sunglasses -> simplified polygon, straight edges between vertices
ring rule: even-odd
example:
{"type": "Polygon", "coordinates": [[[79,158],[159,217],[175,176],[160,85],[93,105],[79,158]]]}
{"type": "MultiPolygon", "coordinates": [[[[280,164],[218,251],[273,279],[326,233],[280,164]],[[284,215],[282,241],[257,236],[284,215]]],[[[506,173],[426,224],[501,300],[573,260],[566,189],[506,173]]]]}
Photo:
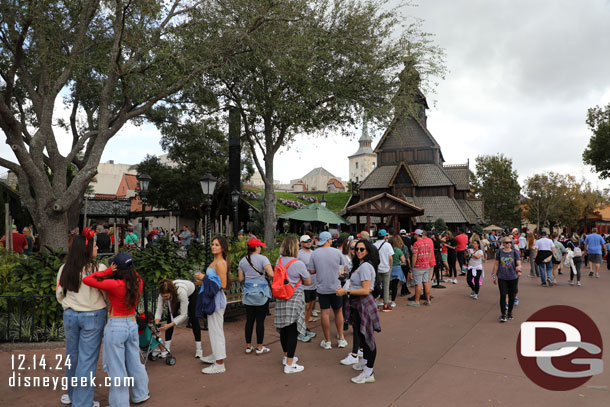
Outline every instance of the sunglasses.
{"type": "Polygon", "coordinates": [[[307,241],[302,241],[302,243],[310,243],[313,241],[311,240],[305,240],[307,241]]]}
{"type": "Polygon", "coordinates": [[[355,247],[350,247],[350,251],[351,249],[352,251],[355,250],[355,247]]]}
{"type": "Polygon", "coordinates": [[[509,245],[512,243],[510,242],[503,242],[503,244],[507,244],[509,245]]]}
{"type": "Polygon", "coordinates": [[[359,251],[361,252],[365,252],[366,250],[366,248],[361,247],[359,248],[355,248],[356,253],[357,252],[359,251]]]}

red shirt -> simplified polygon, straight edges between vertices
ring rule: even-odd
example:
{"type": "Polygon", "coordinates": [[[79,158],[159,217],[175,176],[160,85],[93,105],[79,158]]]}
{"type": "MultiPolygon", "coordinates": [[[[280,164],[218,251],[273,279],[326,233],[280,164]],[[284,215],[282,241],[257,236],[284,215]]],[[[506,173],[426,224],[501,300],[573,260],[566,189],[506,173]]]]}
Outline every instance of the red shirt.
{"type": "Polygon", "coordinates": [[[25,236],[17,232],[13,232],[13,251],[17,253],[22,253],[27,249],[29,245],[27,240],[25,236]]]}
{"type": "Polygon", "coordinates": [[[434,260],[433,249],[433,243],[431,239],[425,238],[420,238],[414,243],[412,248],[413,254],[417,254],[416,264],[412,267],[419,270],[424,270],[429,268],[433,265],[430,263],[434,260]]]}
{"type": "MultiPolygon", "coordinates": [[[[125,303],[125,281],[118,279],[108,279],[100,281],[96,280],[96,276],[107,276],[112,274],[111,268],[107,268],[106,270],[96,272],[83,278],[82,282],[87,285],[93,287],[106,291],[110,302],[110,314],[114,316],[122,316],[135,314],[136,310],[135,307],[128,307],[125,303]]],[[[143,282],[139,278],[139,293],[141,294],[143,286],[143,282]]]]}
{"type": "Polygon", "coordinates": [[[463,233],[456,236],[455,237],[456,243],[457,241],[456,247],[456,251],[465,251],[467,247],[468,243],[468,236],[463,233]]]}

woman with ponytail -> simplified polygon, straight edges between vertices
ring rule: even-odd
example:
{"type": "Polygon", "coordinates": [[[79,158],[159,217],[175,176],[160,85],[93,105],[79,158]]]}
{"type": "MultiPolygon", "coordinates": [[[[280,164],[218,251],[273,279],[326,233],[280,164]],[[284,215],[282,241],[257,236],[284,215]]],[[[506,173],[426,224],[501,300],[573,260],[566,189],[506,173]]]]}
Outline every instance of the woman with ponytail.
{"type": "Polygon", "coordinates": [[[135,315],[143,284],[135,269],[132,257],[127,253],[119,253],[111,261],[111,268],[91,274],[83,279],[84,284],[107,292],[110,303],[109,319],[104,331],[103,365],[105,370],[110,376],[112,385],[109,391],[109,405],[114,406],[129,406],[130,400],[130,388],[127,377],[133,378],[131,390],[131,402],[140,403],[149,399],[148,384],[148,377],[145,369],[140,360],[138,330],[135,315]]]}
{"type": "Polygon", "coordinates": [[[77,235],[72,238],[72,244],[66,258],[66,263],[60,267],[57,278],[56,297],[64,309],[63,318],[66,343],[66,360],[70,362],[69,366],[65,373],[68,384],[68,393],[61,397],[61,404],[70,404],[74,406],[99,407],[99,402],[93,400],[94,396],[94,388],[91,383],[83,386],[81,379],[88,381],[90,377],[95,378],[106,315],[106,301],[104,293],[81,283],[84,277],[97,271],[98,265],[95,259],[97,255],[97,246],[93,238],[88,239],[84,236],[77,235]],[[79,378],[77,387],[71,385],[73,376],[79,378]]]}
{"type": "Polygon", "coordinates": [[[229,284],[229,249],[227,241],[223,236],[217,236],[212,240],[211,247],[211,251],[214,257],[213,261],[208,267],[205,275],[201,273],[197,273],[193,276],[199,280],[203,280],[202,291],[206,284],[214,284],[218,285],[218,290],[213,299],[214,305],[214,312],[208,315],[208,333],[212,350],[212,354],[201,358],[202,362],[210,364],[209,367],[202,369],[202,373],[207,374],[225,373],[226,369],[224,362],[226,355],[226,347],[223,327],[224,319],[224,314],[226,307],[226,297],[223,290],[228,288],[229,284]]]}

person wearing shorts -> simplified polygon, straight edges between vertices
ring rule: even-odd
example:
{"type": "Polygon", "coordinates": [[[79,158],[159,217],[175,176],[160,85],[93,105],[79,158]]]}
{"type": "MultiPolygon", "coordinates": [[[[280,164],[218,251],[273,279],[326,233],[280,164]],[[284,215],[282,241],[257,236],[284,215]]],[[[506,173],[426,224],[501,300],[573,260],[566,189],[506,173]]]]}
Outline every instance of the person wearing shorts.
{"type": "MultiPolygon", "coordinates": [[[[420,297],[423,289],[423,285],[428,283],[431,263],[431,258],[433,255],[433,248],[427,243],[423,237],[423,232],[421,229],[417,229],[414,233],[416,241],[412,249],[412,262],[413,268],[412,272],[413,282],[415,286],[415,296],[414,301],[408,303],[408,306],[420,307],[420,297]]],[[[426,301],[423,305],[430,305],[430,290],[427,290],[426,295],[426,301]]]]}
{"type": "Polygon", "coordinates": [[[317,292],[321,313],[321,323],[324,335],[324,339],[321,342],[320,346],[327,350],[332,348],[330,338],[330,308],[332,308],[334,313],[337,332],[339,338],[337,346],[342,348],[347,346],[347,342],[344,338],[343,329],[342,299],[336,295],[336,289],[340,287],[339,275],[345,273],[346,269],[346,264],[344,256],[338,249],[331,247],[332,241],[331,234],[325,231],[319,234],[319,247],[311,255],[308,267],[309,272],[316,275],[317,292]]]}
{"type": "Polygon", "coordinates": [[[591,264],[591,271],[588,275],[592,277],[594,273],[596,278],[599,278],[599,272],[600,268],[603,258],[602,253],[606,256],[606,247],[604,239],[596,232],[598,232],[597,228],[593,228],[592,233],[587,236],[585,240],[585,252],[588,256],[588,260],[591,264]]]}

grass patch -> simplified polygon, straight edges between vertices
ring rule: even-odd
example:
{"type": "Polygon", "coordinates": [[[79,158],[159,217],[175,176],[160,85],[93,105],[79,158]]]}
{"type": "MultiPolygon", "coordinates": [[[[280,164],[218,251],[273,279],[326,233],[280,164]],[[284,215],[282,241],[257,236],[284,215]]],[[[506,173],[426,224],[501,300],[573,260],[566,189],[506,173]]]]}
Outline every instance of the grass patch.
{"type": "MultiPolygon", "coordinates": [[[[327,203],[327,208],[333,212],[338,214],[344,207],[350,196],[350,192],[330,193],[305,194],[303,193],[279,192],[275,192],[276,198],[276,212],[278,215],[290,212],[296,209],[287,206],[277,201],[277,198],[281,198],[293,200],[303,203],[304,205],[308,205],[311,203],[297,198],[297,195],[313,196],[320,201],[323,195],[327,203]]],[[[258,209],[262,211],[263,207],[263,200],[256,200],[245,198],[244,199],[258,209]]],[[[264,191],[246,188],[245,189],[259,193],[264,198],[264,191]]]]}

